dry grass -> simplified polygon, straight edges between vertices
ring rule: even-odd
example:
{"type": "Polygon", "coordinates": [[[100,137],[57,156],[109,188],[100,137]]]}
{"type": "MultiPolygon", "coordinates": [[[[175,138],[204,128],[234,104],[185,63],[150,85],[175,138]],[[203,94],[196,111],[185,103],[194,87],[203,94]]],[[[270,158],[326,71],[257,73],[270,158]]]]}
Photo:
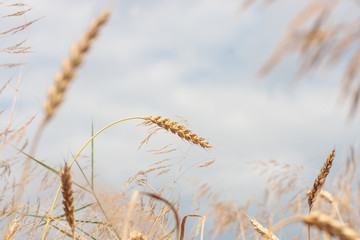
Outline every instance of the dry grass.
{"type": "Polygon", "coordinates": [[[242,206],[239,206],[233,201],[218,200],[216,195],[215,197],[211,198],[210,205],[212,211],[208,214],[211,215],[213,219],[214,223],[210,230],[211,234],[214,236],[224,233],[228,231],[235,232],[236,239],[245,239],[245,236],[249,231],[251,227],[251,224],[249,224],[248,217],[246,213],[251,204],[251,200],[248,200],[248,202],[242,206]]]}
{"type": "Polygon", "coordinates": [[[19,105],[18,100],[21,89],[22,76],[23,67],[25,63],[25,55],[29,52],[30,48],[27,44],[27,38],[28,28],[38,20],[26,15],[32,9],[27,5],[20,2],[16,4],[7,4],[1,3],[2,12],[1,14],[2,28],[0,35],[2,40],[0,44],[0,52],[3,57],[0,63],[2,74],[2,80],[0,84],[0,94],[8,95],[12,95],[12,99],[2,99],[3,104],[0,113],[1,120],[0,129],[0,177],[2,181],[0,193],[0,217],[2,217],[3,234],[2,236],[10,239],[23,227],[18,225],[24,217],[19,213],[17,219],[11,215],[17,210],[21,207],[14,204],[14,192],[19,183],[17,179],[12,176],[12,172],[14,172],[14,168],[19,168],[19,162],[22,163],[23,158],[16,149],[23,150],[29,145],[24,136],[33,119],[34,118],[23,119],[19,116],[17,110],[19,105]],[[6,79],[8,69],[13,72],[10,77],[6,79]],[[9,14],[3,15],[7,10],[9,14]],[[14,62],[8,62],[10,58],[14,62]],[[15,116],[18,116],[15,120],[15,116]]]}

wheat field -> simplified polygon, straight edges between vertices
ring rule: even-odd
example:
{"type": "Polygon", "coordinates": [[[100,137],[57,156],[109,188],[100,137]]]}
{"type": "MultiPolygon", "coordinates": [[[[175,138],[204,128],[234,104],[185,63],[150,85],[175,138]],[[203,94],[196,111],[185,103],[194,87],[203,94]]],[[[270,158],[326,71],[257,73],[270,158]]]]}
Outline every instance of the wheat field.
{"type": "MultiPolygon", "coordinates": [[[[23,56],[31,55],[31,49],[27,44],[33,26],[42,22],[41,18],[27,19],[33,8],[25,3],[6,1],[0,5],[8,10],[2,16],[9,28],[0,34],[11,43],[2,48],[2,53],[11,55],[2,66],[1,70],[19,74],[18,78],[1,81],[0,92],[6,98],[10,87],[11,101],[0,110],[1,123],[0,146],[0,175],[2,183],[0,197],[1,232],[3,239],[99,239],[145,240],[156,239],[259,239],[360,239],[360,184],[357,167],[356,144],[350,147],[349,156],[339,155],[337,146],[320,149],[323,159],[316,159],[322,166],[314,171],[305,173],[310,179],[304,179],[302,173],[308,169],[295,164],[269,159],[239,163],[250,165],[252,170],[251,175],[239,171],[239,175],[252,176],[245,181],[245,189],[235,188],[246,201],[240,202],[227,194],[225,188],[220,190],[207,181],[199,180],[200,172],[209,172],[210,178],[223,184],[223,179],[218,179],[217,164],[220,160],[212,155],[223,150],[216,145],[217,140],[207,136],[202,127],[202,135],[183,118],[154,113],[119,118],[97,127],[92,124],[87,131],[92,133],[76,139],[76,150],[55,165],[42,157],[44,143],[57,140],[49,137],[48,131],[65,132],[56,120],[73,93],[71,87],[79,76],[87,74],[82,68],[92,64],[89,56],[97,47],[97,41],[108,41],[106,28],[116,16],[116,7],[112,6],[97,11],[78,39],[74,39],[54,76],[45,98],[41,100],[42,114],[34,114],[25,120],[18,120],[16,105],[21,95],[20,87],[26,63],[23,56]],[[125,182],[115,182],[116,188],[99,180],[100,175],[107,175],[106,169],[118,171],[121,176],[121,161],[126,161],[135,167],[140,166],[127,156],[121,156],[118,165],[108,164],[106,157],[97,156],[98,139],[105,138],[105,147],[128,148],[127,142],[134,141],[136,133],[146,133],[133,151],[144,152],[144,156],[157,160],[135,171],[126,170],[125,182]],[[128,134],[123,142],[117,144],[110,134],[117,132],[120,127],[128,134]],[[195,179],[187,185],[181,185],[182,176],[194,173],[195,179]],[[200,160],[189,163],[192,151],[197,151],[200,160]],[[152,145],[156,139],[165,138],[165,145],[152,145]],[[259,196],[244,196],[253,187],[259,196]],[[266,179],[261,184],[261,193],[256,190],[259,186],[259,179],[266,179]],[[188,185],[193,187],[190,197],[188,185]]],[[[315,16],[316,27],[310,28],[313,35],[308,35],[300,45],[307,61],[323,61],[309,52],[335,37],[335,29],[324,32],[323,24],[328,14],[339,5],[335,0],[328,4],[320,2],[307,5],[291,23],[284,41],[286,46],[296,36],[297,27],[302,27],[304,16],[315,16]]],[[[351,99],[349,119],[355,119],[359,92],[350,86],[356,84],[357,53],[350,63],[351,67],[345,74],[345,85],[341,91],[351,99]]],[[[284,55],[282,45],[259,70],[259,77],[267,76],[284,55]]],[[[223,117],[216,113],[217,118],[203,118],[197,126],[215,124],[223,117]]],[[[239,11],[248,11],[257,1],[244,1],[239,11]]],[[[243,124],[242,120],[226,116],[229,124],[243,124]]],[[[304,61],[300,71],[306,72],[314,66],[304,61]]],[[[227,168],[237,171],[237,165],[228,164],[227,168]]],[[[236,185],[237,181],[233,180],[229,185],[236,185]]],[[[246,151],[239,146],[236,151],[246,151]]],[[[81,113],[89,108],[77,110],[81,113]]],[[[160,102],[168,100],[163,96],[160,102]]],[[[60,45],[60,41],[52,44],[60,45]]]]}

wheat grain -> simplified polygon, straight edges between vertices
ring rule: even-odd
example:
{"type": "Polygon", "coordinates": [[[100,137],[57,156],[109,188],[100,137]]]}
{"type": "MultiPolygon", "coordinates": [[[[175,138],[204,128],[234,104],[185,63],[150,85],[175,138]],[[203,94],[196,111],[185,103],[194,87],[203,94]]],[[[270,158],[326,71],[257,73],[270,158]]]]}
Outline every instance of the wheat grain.
{"type": "Polygon", "coordinates": [[[271,240],[279,240],[271,231],[264,227],[254,218],[250,218],[250,221],[253,227],[263,238],[271,240]]]}
{"type": "Polygon", "coordinates": [[[320,172],[315,180],[312,188],[308,194],[308,201],[309,211],[311,211],[312,206],[317,196],[320,192],[325,182],[326,178],[329,173],[331,166],[332,168],[332,163],[335,157],[335,150],[332,150],[332,151],[326,160],[320,172]]]}
{"type": "Polygon", "coordinates": [[[64,60],[62,64],[62,71],[56,74],[55,79],[55,85],[49,88],[48,97],[44,104],[45,114],[46,112],[45,122],[49,120],[54,114],[59,105],[63,101],[65,93],[69,85],[75,74],[76,70],[82,62],[84,54],[89,50],[91,42],[97,35],[101,26],[106,22],[110,14],[109,8],[107,9],[96,18],[93,21],[90,28],[82,37],[80,41],[74,44],[71,50],[70,57],[64,60]]]}
{"type": "Polygon", "coordinates": [[[326,232],[332,236],[338,237],[339,239],[344,240],[360,240],[360,236],[356,231],[351,228],[347,226],[342,225],[342,224],[329,216],[316,211],[308,215],[303,218],[303,222],[309,225],[312,225],[326,232]]]}
{"type": "Polygon", "coordinates": [[[72,231],[74,237],[75,230],[75,226],[74,207],[74,202],[72,186],[72,179],[70,171],[70,167],[68,167],[66,163],[61,172],[62,191],[63,201],[63,208],[65,213],[66,219],[69,224],[72,231]]]}
{"type": "Polygon", "coordinates": [[[203,148],[213,148],[213,146],[203,138],[198,136],[194,133],[183,126],[178,124],[177,122],[174,122],[167,118],[163,118],[160,116],[154,116],[156,117],[148,116],[150,117],[145,117],[145,125],[155,124],[159,126],[159,127],[172,132],[172,133],[176,134],[181,138],[186,140],[194,144],[199,145],[203,148]]]}

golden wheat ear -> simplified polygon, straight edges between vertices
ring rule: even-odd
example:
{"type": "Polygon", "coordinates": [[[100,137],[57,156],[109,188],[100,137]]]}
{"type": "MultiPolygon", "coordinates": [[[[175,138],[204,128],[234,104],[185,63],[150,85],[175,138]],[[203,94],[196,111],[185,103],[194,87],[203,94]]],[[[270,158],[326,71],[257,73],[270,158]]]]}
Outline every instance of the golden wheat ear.
{"type": "Polygon", "coordinates": [[[149,125],[154,124],[158,125],[159,127],[178,135],[181,138],[186,140],[187,141],[200,146],[203,148],[213,148],[213,146],[203,138],[198,136],[194,133],[183,126],[178,124],[177,122],[174,122],[167,118],[163,118],[160,116],[154,116],[156,117],[148,116],[150,117],[145,117],[145,125],[149,125]]]}
{"type": "Polygon", "coordinates": [[[250,222],[252,225],[253,229],[257,231],[264,239],[273,240],[279,240],[270,230],[264,227],[254,218],[250,218],[250,222]]]}
{"type": "Polygon", "coordinates": [[[46,114],[45,118],[45,122],[51,119],[59,105],[61,104],[64,98],[65,93],[71,81],[75,75],[77,69],[80,65],[82,63],[84,54],[89,50],[92,41],[98,34],[100,27],[108,20],[111,10],[107,9],[96,18],[93,21],[90,27],[87,32],[85,32],[80,41],[74,44],[71,50],[70,57],[66,59],[62,62],[62,70],[56,74],[55,79],[55,85],[49,88],[48,97],[44,104],[44,109],[46,114]]]}
{"type": "Polygon", "coordinates": [[[330,171],[331,166],[332,168],[332,163],[335,157],[335,150],[332,150],[330,154],[326,160],[320,172],[314,182],[312,189],[309,191],[308,196],[308,201],[309,211],[311,211],[311,209],[316,198],[320,192],[330,171]]]}
{"type": "Polygon", "coordinates": [[[75,236],[75,227],[74,206],[74,202],[72,186],[72,178],[70,170],[70,168],[66,163],[61,172],[62,191],[63,201],[63,208],[65,213],[66,219],[69,224],[72,231],[73,236],[75,236]]]}
{"type": "Polygon", "coordinates": [[[312,225],[323,231],[324,231],[333,236],[337,237],[342,240],[360,240],[360,236],[355,230],[348,226],[344,225],[336,220],[329,216],[316,211],[305,217],[304,216],[303,221],[305,224],[312,225]]]}

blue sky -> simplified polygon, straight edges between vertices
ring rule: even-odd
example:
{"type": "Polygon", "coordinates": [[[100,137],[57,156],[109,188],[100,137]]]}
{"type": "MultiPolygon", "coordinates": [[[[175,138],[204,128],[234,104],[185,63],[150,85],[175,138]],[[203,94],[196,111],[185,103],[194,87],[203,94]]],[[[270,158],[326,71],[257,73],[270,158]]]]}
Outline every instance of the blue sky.
{"type": "MultiPolygon", "coordinates": [[[[302,5],[295,1],[280,1],[267,9],[256,7],[243,12],[239,11],[240,1],[197,0],[193,1],[131,1],[111,2],[113,9],[111,19],[101,31],[70,89],[62,106],[44,133],[38,152],[38,158],[47,161],[58,168],[74,154],[89,137],[93,120],[96,130],[118,119],[135,116],[161,115],[176,120],[178,115],[188,120],[193,131],[209,140],[217,149],[204,151],[188,144],[168,133],[158,133],[142,151],[137,151],[138,144],[146,135],[146,128],[135,126],[140,122],[131,122],[115,127],[96,140],[97,173],[99,181],[118,189],[123,181],[139,170],[162,158],[145,152],[171,142],[179,151],[172,156],[178,162],[189,152],[184,164],[189,167],[195,163],[215,159],[215,163],[207,169],[194,169],[187,172],[183,178],[185,184],[181,191],[189,194],[185,179],[196,177],[213,184],[215,191],[225,192],[242,204],[249,196],[261,194],[266,178],[258,175],[247,162],[274,159],[280,162],[304,166],[305,175],[311,177],[305,180],[309,187],[333,147],[338,150],[338,161],[334,166],[341,166],[346,159],[350,145],[358,146],[359,126],[347,120],[347,107],[338,103],[340,69],[334,69],[331,74],[314,74],[298,82],[292,81],[298,62],[294,55],[287,58],[268,76],[261,81],[253,81],[256,72],[270,55],[286,26],[286,22],[301,9],[302,5]]],[[[53,84],[54,75],[60,68],[61,60],[68,55],[71,43],[79,39],[88,26],[90,20],[105,8],[110,2],[88,1],[28,1],[34,9],[27,15],[29,19],[43,17],[28,30],[28,44],[33,51],[26,56],[17,114],[18,118],[27,119],[35,114],[36,118],[27,136],[30,140],[41,115],[47,87],[53,84]]]]}

